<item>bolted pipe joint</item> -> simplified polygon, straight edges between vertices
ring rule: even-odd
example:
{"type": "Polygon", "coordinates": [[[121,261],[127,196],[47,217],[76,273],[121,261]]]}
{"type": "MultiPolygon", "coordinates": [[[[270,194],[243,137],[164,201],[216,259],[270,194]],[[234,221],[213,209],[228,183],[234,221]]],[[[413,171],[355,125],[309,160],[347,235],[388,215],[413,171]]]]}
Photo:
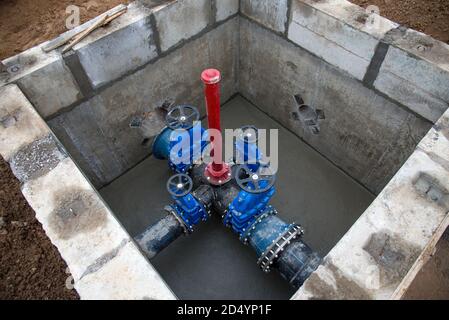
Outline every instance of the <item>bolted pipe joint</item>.
{"type": "MultiPolygon", "coordinates": [[[[164,208],[168,215],[150,226],[139,235],[134,238],[137,243],[148,258],[151,259],[182,235],[187,235],[193,232],[194,225],[205,219],[209,216],[214,199],[214,191],[209,185],[201,185],[195,190],[188,194],[181,195],[181,197],[187,196],[191,199],[185,199],[187,204],[182,201],[173,203],[164,208]],[[186,205],[191,207],[185,208],[186,205]]],[[[187,186],[188,192],[192,189],[187,186]]],[[[179,189],[184,189],[184,187],[179,187],[179,189]]],[[[179,201],[177,197],[174,198],[179,201]]]]}

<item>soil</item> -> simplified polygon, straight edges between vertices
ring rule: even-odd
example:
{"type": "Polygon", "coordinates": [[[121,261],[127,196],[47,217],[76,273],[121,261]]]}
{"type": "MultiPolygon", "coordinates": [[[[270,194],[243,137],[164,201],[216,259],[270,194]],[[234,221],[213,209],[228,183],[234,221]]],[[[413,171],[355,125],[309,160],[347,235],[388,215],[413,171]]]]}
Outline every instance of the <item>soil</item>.
{"type": "Polygon", "coordinates": [[[65,9],[70,5],[77,5],[80,9],[80,23],[83,23],[122,3],[127,3],[132,2],[129,0],[0,0],[0,61],[53,38],[66,31],[66,20],[69,16],[65,9]]]}
{"type": "Polygon", "coordinates": [[[374,5],[379,7],[381,15],[404,26],[411,28],[429,35],[439,40],[449,44],[449,0],[348,0],[365,8],[370,5],[374,5]]]}
{"type": "MultiPolygon", "coordinates": [[[[132,0],[0,0],[0,61],[55,37],[66,31],[65,21],[69,15],[65,9],[70,5],[77,5],[80,9],[80,19],[82,23],[91,19],[121,3],[128,3],[132,0]]],[[[349,0],[361,6],[375,5],[379,7],[382,15],[405,26],[412,28],[430,35],[444,42],[449,43],[449,0],[349,0]]]]}
{"type": "Polygon", "coordinates": [[[67,267],[56,248],[52,244],[46,235],[40,223],[36,220],[34,212],[28,204],[22,194],[20,188],[20,182],[15,178],[6,162],[0,156],[0,299],[65,299],[80,299],[76,291],[67,287],[66,282],[70,285],[70,274],[66,273],[67,267]]]}

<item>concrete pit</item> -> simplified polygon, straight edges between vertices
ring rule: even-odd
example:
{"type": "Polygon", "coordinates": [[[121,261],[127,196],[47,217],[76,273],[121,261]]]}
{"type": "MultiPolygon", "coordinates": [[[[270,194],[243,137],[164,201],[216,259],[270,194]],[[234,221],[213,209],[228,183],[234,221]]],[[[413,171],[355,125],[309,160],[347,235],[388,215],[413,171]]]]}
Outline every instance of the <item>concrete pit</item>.
{"type": "MultiPolygon", "coordinates": [[[[248,124],[254,125],[259,128],[279,129],[279,147],[280,161],[276,184],[277,192],[272,202],[283,219],[301,224],[306,230],[305,240],[312,247],[319,252],[321,256],[325,256],[363,212],[374,198],[372,194],[303,142],[295,135],[270,118],[241,96],[236,96],[223,106],[222,115],[222,128],[239,128],[248,124]]],[[[243,246],[236,235],[230,230],[224,227],[218,215],[203,224],[190,236],[180,238],[151,261],[179,298],[187,299],[287,299],[295,292],[284,280],[274,273],[265,275],[256,264],[257,258],[254,251],[249,247],[243,246]]],[[[165,188],[166,181],[173,173],[167,169],[167,163],[150,157],[105,187],[100,189],[100,193],[127,230],[134,237],[144,231],[145,227],[156,222],[164,216],[163,207],[173,201],[165,188]]]]}
{"type": "Polygon", "coordinates": [[[446,111],[449,100],[449,45],[380,17],[373,29],[363,9],[344,0],[324,1],[234,1],[184,0],[165,3],[155,7],[143,1],[131,2],[126,12],[108,26],[93,33],[64,55],[58,49],[45,52],[62,38],[50,41],[3,62],[9,72],[0,74],[0,151],[22,183],[22,192],[72,272],[76,289],[82,298],[171,299],[176,298],[227,299],[402,298],[413,281],[411,272],[418,274],[427,252],[441,239],[448,225],[449,197],[449,116],[446,111]],[[255,263],[256,255],[214,216],[191,235],[177,240],[149,263],[132,239],[160,217],[163,207],[171,202],[164,185],[171,174],[165,161],[158,161],[150,155],[152,141],[163,127],[166,109],[175,104],[187,103],[198,107],[203,117],[205,111],[201,71],[212,66],[222,72],[223,128],[236,128],[246,125],[279,130],[280,162],[274,204],[284,220],[300,223],[306,230],[305,241],[324,258],[323,263],[296,294],[277,274],[264,274],[255,263]]]}

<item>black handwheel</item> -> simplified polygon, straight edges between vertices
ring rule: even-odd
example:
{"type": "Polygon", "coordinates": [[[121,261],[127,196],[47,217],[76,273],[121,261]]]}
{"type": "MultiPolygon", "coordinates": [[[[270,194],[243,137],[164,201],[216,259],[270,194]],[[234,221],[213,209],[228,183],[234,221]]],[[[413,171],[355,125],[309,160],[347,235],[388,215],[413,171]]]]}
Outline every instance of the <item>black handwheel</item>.
{"type": "Polygon", "coordinates": [[[193,127],[195,121],[198,121],[200,117],[198,110],[196,107],[189,105],[178,105],[169,109],[169,110],[166,116],[166,123],[168,127],[174,130],[179,129],[189,129],[193,127]]]}
{"type": "Polygon", "coordinates": [[[275,176],[269,168],[270,167],[259,166],[259,169],[255,172],[251,171],[247,165],[239,165],[236,170],[235,177],[236,181],[240,188],[249,193],[262,193],[270,189],[274,185],[275,181],[275,176]]]}
{"type": "Polygon", "coordinates": [[[177,197],[181,197],[186,195],[191,192],[193,185],[192,179],[187,175],[185,174],[176,174],[169,178],[167,182],[167,189],[169,193],[173,196],[177,197]]]}

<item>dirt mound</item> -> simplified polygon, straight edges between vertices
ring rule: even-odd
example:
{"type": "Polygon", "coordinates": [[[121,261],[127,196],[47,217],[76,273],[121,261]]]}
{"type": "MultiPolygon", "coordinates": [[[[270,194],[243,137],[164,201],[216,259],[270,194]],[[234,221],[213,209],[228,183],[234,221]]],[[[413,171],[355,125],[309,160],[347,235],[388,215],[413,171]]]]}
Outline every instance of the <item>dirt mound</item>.
{"type": "Polygon", "coordinates": [[[374,5],[379,7],[381,15],[404,26],[414,29],[427,34],[439,40],[449,44],[449,0],[348,0],[365,8],[370,5],[374,5]]]}
{"type": "Polygon", "coordinates": [[[70,16],[66,12],[66,8],[71,5],[77,5],[80,9],[80,17],[81,23],[85,22],[114,7],[122,3],[129,3],[129,0],[0,0],[0,60],[7,58],[55,37],[66,31],[66,19],[70,16]]]}
{"type": "Polygon", "coordinates": [[[66,283],[70,284],[69,276],[66,272],[67,267],[56,248],[50,242],[40,224],[35,218],[35,214],[22,195],[19,182],[13,175],[7,163],[0,156],[0,299],[79,299],[78,295],[75,290],[68,290],[66,283]]]}

